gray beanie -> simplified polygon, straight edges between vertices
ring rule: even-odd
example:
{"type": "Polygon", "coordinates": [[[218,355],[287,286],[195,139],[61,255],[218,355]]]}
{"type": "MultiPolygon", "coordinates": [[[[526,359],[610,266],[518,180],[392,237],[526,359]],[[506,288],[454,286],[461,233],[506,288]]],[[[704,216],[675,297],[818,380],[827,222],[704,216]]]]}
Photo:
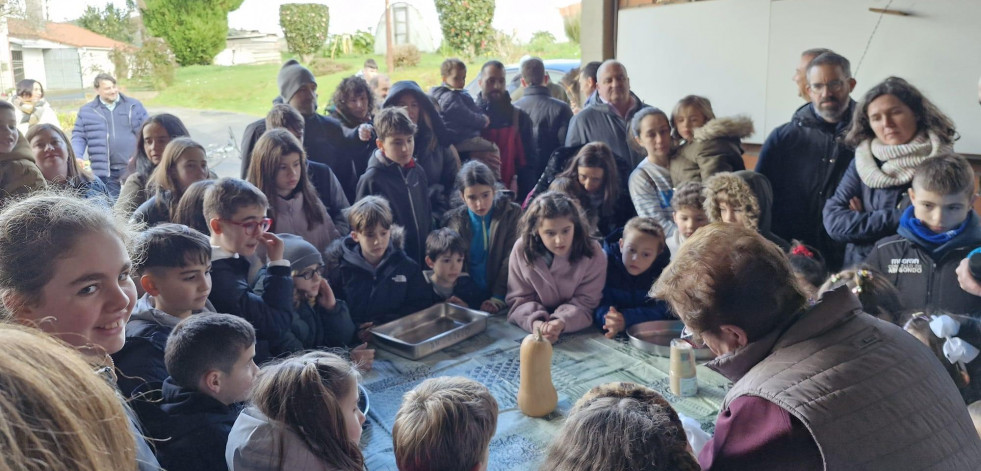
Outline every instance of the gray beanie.
{"type": "Polygon", "coordinates": [[[296,59],[292,59],[284,63],[278,74],[277,81],[281,98],[287,103],[299,89],[303,85],[307,83],[316,83],[315,77],[308,68],[303,67],[296,59]]]}
{"type": "Polygon", "coordinates": [[[294,271],[299,271],[304,269],[309,266],[317,264],[324,264],[322,254],[311,244],[299,236],[292,234],[285,234],[276,234],[284,243],[284,259],[289,260],[291,266],[294,271]]]}

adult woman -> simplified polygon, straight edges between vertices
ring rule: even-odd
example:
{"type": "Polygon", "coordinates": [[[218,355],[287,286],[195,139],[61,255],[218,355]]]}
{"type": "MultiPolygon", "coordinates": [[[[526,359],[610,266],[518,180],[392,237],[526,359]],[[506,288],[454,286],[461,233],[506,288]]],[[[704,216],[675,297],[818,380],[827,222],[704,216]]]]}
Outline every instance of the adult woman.
{"type": "Polygon", "coordinates": [[[383,104],[383,108],[394,106],[405,107],[410,117],[417,127],[413,154],[416,160],[424,169],[429,185],[430,200],[434,216],[440,219],[442,215],[450,206],[449,202],[453,192],[455,178],[460,167],[460,159],[454,147],[449,144],[446,135],[446,130],[433,103],[415,81],[399,81],[392,86],[386,99],[383,104]]]}
{"type": "MultiPolygon", "coordinates": [[[[372,135],[372,113],[374,109],[375,97],[365,78],[355,76],[351,76],[343,79],[333,93],[330,106],[328,116],[337,120],[341,123],[345,136],[356,136],[356,139],[348,140],[345,152],[354,165],[356,176],[363,175],[367,168],[369,159],[376,148],[375,141],[372,135]]],[[[353,202],[353,195],[348,195],[353,202]]]]}
{"type": "Polygon", "coordinates": [[[135,154],[131,159],[127,168],[128,177],[125,178],[125,182],[121,189],[116,205],[117,210],[123,215],[128,217],[151,196],[147,189],[147,183],[152,172],[160,162],[166,145],[174,138],[189,136],[189,132],[179,118],[171,114],[164,113],[150,116],[141,126],[135,154]]]}
{"type": "Polygon", "coordinates": [[[40,82],[30,79],[25,79],[16,84],[16,96],[13,101],[17,122],[17,128],[22,134],[26,134],[31,126],[44,123],[59,126],[59,121],[56,113],[44,99],[44,89],[40,82]]]}
{"type": "Polygon", "coordinates": [[[862,262],[879,239],[896,233],[902,211],[909,204],[906,196],[912,180],[914,168],[927,159],[951,151],[956,134],[953,122],[915,88],[902,78],[890,77],[868,91],[855,109],[852,126],[846,137],[846,142],[855,148],[855,157],[845,173],[833,197],[827,201],[823,210],[823,221],[828,234],[837,241],[847,243],[844,266],[849,267],[862,262]]]}
{"type": "Polygon", "coordinates": [[[69,188],[78,192],[86,198],[91,198],[103,196],[108,199],[108,191],[104,183],[90,172],[79,165],[69,140],[62,130],[55,124],[43,123],[31,127],[25,137],[30,144],[36,163],[44,177],[50,187],[58,187],[69,188]]]}

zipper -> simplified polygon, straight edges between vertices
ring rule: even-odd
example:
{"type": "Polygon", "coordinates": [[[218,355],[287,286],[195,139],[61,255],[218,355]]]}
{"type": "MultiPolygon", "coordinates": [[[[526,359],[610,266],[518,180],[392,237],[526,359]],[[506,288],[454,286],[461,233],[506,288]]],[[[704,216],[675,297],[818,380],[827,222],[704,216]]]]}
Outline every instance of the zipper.
{"type": "Polygon", "coordinates": [[[399,165],[399,173],[402,178],[406,188],[411,211],[412,211],[412,219],[416,229],[417,239],[417,248],[419,248],[419,241],[422,240],[422,236],[418,222],[416,211],[412,197],[411,193],[411,189],[408,181],[407,176],[403,171],[404,169],[399,165]]]}

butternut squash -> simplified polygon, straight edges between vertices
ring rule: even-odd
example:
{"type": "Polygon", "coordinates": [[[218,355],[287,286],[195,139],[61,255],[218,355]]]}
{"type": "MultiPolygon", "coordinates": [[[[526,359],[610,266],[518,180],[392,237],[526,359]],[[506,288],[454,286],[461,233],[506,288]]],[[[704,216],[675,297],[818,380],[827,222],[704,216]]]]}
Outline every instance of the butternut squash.
{"type": "Polygon", "coordinates": [[[551,412],[556,408],[558,399],[556,390],[552,382],[551,375],[552,344],[542,336],[540,327],[536,333],[528,335],[522,342],[520,349],[520,378],[517,399],[518,406],[523,413],[531,417],[543,417],[551,412]]]}

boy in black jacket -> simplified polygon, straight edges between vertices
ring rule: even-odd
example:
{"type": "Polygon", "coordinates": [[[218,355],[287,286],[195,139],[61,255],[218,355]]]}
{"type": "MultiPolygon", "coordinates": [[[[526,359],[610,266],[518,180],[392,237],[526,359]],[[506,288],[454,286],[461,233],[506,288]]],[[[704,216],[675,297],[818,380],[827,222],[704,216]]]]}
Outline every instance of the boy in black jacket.
{"type": "MultiPolygon", "coordinates": [[[[405,228],[405,252],[417,263],[422,263],[425,251],[425,238],[430,232],[433,218],[430,203],[427,177],[424,170],[418,166],[413,157],[414,137],[417,128],[403,107],[393,107],[381,110],[375,118],[375,127],[378,137],[376,143],[378,147],[369,162],[367,171],[360,178],[357,189],[357,201],[369,195],[376,195],[385,197],[391,205],[393,221],[405,228]]],[[[357,230],[352,226],[352,232],[357,230]]]]}
{"type": "Polygon", "coordinates": [[[489,293],[483,291],[470,276],[462,271],[467,250],[467,244],[457,232],[448,228],[434,230],[426,239],[426,256],[425,261],[430,270],[424,270],[425,280],[432,286],[433,303],[441,303],[446,302],[464,306],[473,309],[480,309],[482,302],[490,297],[489,293]]]}
{"type": "Polygon", "coordinates": [[[289,260],[284,259],[284,244],[276,235],[267,232],[272,222],[266,215],[268,201],[260,190],[246,181],[228,177],[217,180],[206,192],[203,205],[203,211],[211,232],[213,289],[209,298],[217,311],[235,314],[249,321],[257,332],[257,358],[260,363],[279,353],[271,350],[271,346],[280,345],[282,336],[290,330],[292,321],[293,284],[289,260]],[[251,290],[248,280],[250,265],[249,257],[255,254],[260,244],[264,246],[269,260],[261,298],[251,290]]]}
{"type": "Polygon", "coordinates": [[[975,184],[973,169],[964,157],[956,154],[947,154],[928,159],[916,168],[909,194],[912,205],[901,216],[898,235],[887,237],[879,241],[866,260],[867,264],[883,273],[899,290],[904,307],[910,311],[944,312],[977,316],[981,313],[981,298],[962,290],[958,284],[955,270],[962,259],[973,249],[981,244],[981,228],[977,214],[972,210],[975,184]]]}

